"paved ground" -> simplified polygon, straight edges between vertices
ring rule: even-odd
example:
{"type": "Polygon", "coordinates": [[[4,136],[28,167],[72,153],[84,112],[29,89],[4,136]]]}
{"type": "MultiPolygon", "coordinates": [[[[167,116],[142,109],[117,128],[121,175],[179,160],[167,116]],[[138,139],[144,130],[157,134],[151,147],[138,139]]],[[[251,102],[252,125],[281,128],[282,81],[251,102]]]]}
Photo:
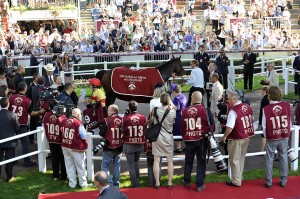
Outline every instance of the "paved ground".
{"type": "MultiPolygon", "coordinates": [[[[246,93],[245,95],[251,102],[251,107],[253,108],[254,112],[255,121],[258,120],[259,109],[262,96],[261,96],[259,91],[253,91],[255,92],[246,93]]],[[[255,157],[250,157],[246,159],[245,169],[249,169],[264,168],[264,156],[257,156],[255,157]]],[[[252,138],[247,152],[253,152],[258,151],[260,146],[261,138],[260,134],[252,138]]],[[[183,161],[175,161],[174,164],[174,174],[183,174],[183,161]]],[[[19,171],[27,170],[23,165],[23,160],[19,160],[14,167],[14,175],[17,175],[19,171]]],[[[140,104],[138,112],[145,114],[149,114],[149,104],[140,104]]],[[[117,100],[116,103],[120,108],[121,113],[124,113],[128,103],[123,101],[117,100]]],[[[209,161],[207,168],[207,172],[210,173],[216,172],[216,168],[213,161],[209,161]]],[[[146,162],[141,162],[140,168],[142,175],[147,175],[147,166],[146,162]]],[[[122,175],[128,175],[127,163],[123,160],[121,168],[122,175]]],[[[16,155],[20,155],[22,153],[20,140],[19,144],[16,150],[16,155]]],[[[95,161],[95,171],[100,170],[101,161],[95,161]]],[[[47,159],[47,168],[51,170],[51,159],[47,159]]],[[[37,150],[37,144],[31,144],[30,147],[31,150],[37,150]]],[[[1,178],[5,178],[4,166],[2,166],[1,178]]],[[[163,174],[166,174],[166,163],[163,163],[163,174]]],[[[37,161],[37,156],[33,156],[32,159],[37,161]]],[[[183,153],[182,155],[176,155],[176,157],[184,157],[183,153]]],[[[96,155],[102,155],[101,151],[96,155]]],[[[97,144],[97,141],[95,139],[94,144],[97,144]]],[[[84,108],[82,104],[79,108],[84,108]]],[[[220,147],[222,151],[223,153],[222,147],[220,147]]],[[[143,154],[142,157],[146,157],[143,154]]]]}

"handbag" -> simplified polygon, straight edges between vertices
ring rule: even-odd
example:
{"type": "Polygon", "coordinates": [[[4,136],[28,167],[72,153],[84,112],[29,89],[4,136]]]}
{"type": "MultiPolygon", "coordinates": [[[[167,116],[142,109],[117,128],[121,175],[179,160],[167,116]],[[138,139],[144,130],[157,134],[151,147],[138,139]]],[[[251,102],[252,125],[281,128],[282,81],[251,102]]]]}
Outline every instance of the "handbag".
{"type": "Polygon", "coordinates": [[[162,123],[170,111],[170,109],[167,109],[164,114],[161,121],[158,120],[157,113],[157,107],[155,107],[154,110],[154,116],[156,119],[158,123],[157,123],[153,125],[148,128],[147,129],[146,137],[149,141],[150,142],[155,142],[157,140],[160,133],[161,127],[162,127],[162,123]]]}

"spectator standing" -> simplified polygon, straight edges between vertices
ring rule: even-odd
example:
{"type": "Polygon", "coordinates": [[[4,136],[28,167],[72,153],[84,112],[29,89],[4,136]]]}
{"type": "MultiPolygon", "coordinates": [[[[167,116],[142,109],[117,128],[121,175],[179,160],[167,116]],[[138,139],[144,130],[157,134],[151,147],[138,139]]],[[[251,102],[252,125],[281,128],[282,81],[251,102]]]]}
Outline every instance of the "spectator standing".
{"type": "Polygon", "coordinates": [[[225,49],[221,49],[220,51],[220,55],[216,58],[217,72],[221,74],[223,82],[224,88],[225,89],[229,88],[228,87],[228,78],[227,80],[228,74],[228,67],[229,61],[227,56],[225,55],[224,50],[225,49]]]}
{"type": "Polygon", "coordinates": [[[108,141],[108,145],[103,147],[103,158],[101,166],[101,170],[105,171],[109,177],[109,184],[113,186],[119,187],[120,181],[119,183],[120,177],[120,161],[121,155],[123,148],[123,140],[121,136],[122,117],[118,116],[119,110],[118,106],[114,104],[113,104],[109,106],[107,111],[108,117],[105,118],[105,121],[102,126],[99,134],[108,141]],[[111,163],[113,163],[113,177],[110,176],[110,172],[111,173],[109,168],[111,163]]]}
{"type": "MultiPolygon", "coordinates": [[[[36,57],[37,56],[39,55],[37,50],[33,50],[33,52],[34,53],[30,54],[30,66],[38,66],[42,60],[38,61],[36,57]]],[[[30,70],[30,74],[31,76],[38,71],[36,67],[35,68],[31,68],[30,70]]]]}
{"type": "Polygon", "coordinates": [[[298,94],[299,96],[300,92],[299,89],[300,89],[298,85],[299,84],[300,70],[300,49],[298,52],[298,56],[295,57],[293,64],[293,69],[296,70],[294,74],[294,82],[296,82],[294,90],[296,91],[294,91],[296,95],[298,94]]]}
{"type": "Polygon", "coordinates": [[[200,91],[204,96],[204,77],[202,69],[198,68],[199,64],[197,60],[192,60],[190,63],[191,69],[192,67],[191,75],[189,79],[185,84],[187,84],[191,85],[190,92],[189,90],[189,95],[188,99],[187,106],[189,106],[191,102],[191,94],[195,91],[200,91]]]}
{"type": "MultiPolygon", "coordinates": [[[[73,71],[73,67],[72,63],[69,62],[73,62],[72,61],[68,54],[66,53],[65,53],[61,63],[62,63],[62,70],[65,72],[69,72],[73,71]]],[[[71,73],[68,73],[64,75],[64,83],[68,83],[72,81],[73,78],[71,73]]]]}
{"type": "Polygon", "coordinates": [[[186,146],[185,157],[184,174],[184,178],[183,182],[184,186],[188,188],[190,186],[192,169],[195,156],[196,154],[197,160],[196,183],[196,191],[200,192],[206,189],[204,182],[205,175],[206,169],[206,158],[207,150],[209,150],[209,142],[205,135],[209,134],[210,127],[209,123],[213,125],[214,121],[211,112],[207,109],[201,104],[202,100],[202,95],[200,91],[195,91],[192,95],[192,102],[191,106],[182,110],[181,126],[182,136],[185,142],[186,146]],[[207,122],[209,118],[210,122],[207,122]]]}
{"type": "Polygon", "coordinates": [[[247,104],[241,102],[239,94],[235,90],[227,92],[228,97],[228,101],[231,106],[233,106],[228,115],[226,126],[226,130],[222,139],[222,143],[226,143],[226,139],[228,139],[228,148],[229,160],[231,167],[231,171],[232,175],[231,180],[225,183],[229,186],[241,187],[242,183],[242,176],[244,168],[245,156],[246,155],[250,139],[249,137],[254,136],[253,119],[253,111],[251,107],[247,104]]]}
{"type": "Polygon", "coordinates": [[[74,106],[75,105],[71,97],[72,92],[73,94],[74,89],[72,85],[72,83],[66,83],[64,86],[64,90],[57,96],[56,100],[61,101],[59,102],[64,102],[70,106],[74,106]]]}
{"type": "Polygon", "coordinates": [[[45,83],[44,86],[47,87],[51,87],[54,83],[54,79],[53,70],[54,72],[56,68],[52,65],[54,64],[48,64],[44,66],[45,72],[46,70],[46,75],[44,75],[45,79],[45,83]]]}
{"type": "Polygon", "coordinates": [[[219,122],[217,118],[219,111],[218,106],[219,102],[222,98],[222,97],[224,90],[222,85],[219,81],[219,75],[216,73],[214,73],[210,78],[210,82],[213,83],[211,95],[211,99],[210,100],[211,104],[210,109],[212,113],[213,114],[215,119],[216,127],[217,133],[219,129],[219,122]]]}
{"type": "Polygon", "coordinates": [[[267,78],[266,80],[262,80],[262,84],[264,85],[275,86],[279,86],[279,76],[277,72],[275,70],[275,64],[276,63],[272,62],[268,64],[267,69],[268,70],[267,74],[267,78]]]}
{"type": "MultiPolygon", "coordinates": [[[[17,115],[13,113],[8,110],[9,105],[9,101],[7,97],[2,97],[0,100],[0,108],[1,106],[0,113],[0,140],[14,136],[18,133],[19,129],[19,125],[17,117],[17,115]]],[[[4,156],[6,160],[11,159],[15,157],[15,141],[10,141],[0,144],[0,160],[1,162],[4,156]]],[[[14,181],[15,177],[12,176],[13,166],[13,162],[12,162],[5,164],[6,178],[6,182],[10,182],[14,181]]],[[[1,173],[1,169],[0,167],[0,171],[1,173]]]]}
{"type": "Polygon", "coordinates": [[[243,57],[244,69],[244,90],[248,89],[248,80],[249,82],[249,88],[252,92],[253,88],[253,79],[254,69],[254,65],[256,62],[256,54],[252,52],[252,50],[250,46],[247,48],[247,52],[246,52],[243,57]]]}
{"type": "Polygon", "coordinates": [[[16,77],[15,75],[14,82],[14,88],[15,88],[17,93],[19,92],[18,87],[19,83],[22,82],[26,82],[24,77],[25,73],[25,68],[23,66],[19,65],[17,68],[16,77]]]}
{"type": "Polygon", "coordinates": [[[270,104],[263,108],[263,116],[262,120],[263,132],[266,137],[267,141],[266,146],[266,163],[265,188],[271,188],[272,184],[272,176],[274,156],[276,149],[278,152],[279,161],[280,181],[280,187],[286,187],[287,180],[288,176],[288,140],[290,135],[291,127],[291,107],[289,103],[283,102],[281,100],[281,90],[277,87],[271,86],[269,90],[268,99],[269,97],[270,104]]]}
{"type": "MultiPolygon", "coordinates": [[[[181,115],[182,110],[186,107],[187,100],[184,94],[181,93],[181,89],[178,84],[173,84],[171,90],[172,88],[172,93],[174,96],[173,103],[176,108],[176,118],[175,122],[173,126],[173,135],[176,136],[182,136],[180,128],[181,115]]],[[[174,152],[177,153],[181,153],[182,151],[182,147],[181,143],[182,139],[174,139],[175,141],[175,148],[174,152]]]]}
{"type": "Polygon", "coordinates": [[[52,88],[60,90],[60,88],[64,85],[62,84],[62,80],[61,76],[57,75],[54,75],[54,84],[51,85],[51,89],[52,88]]]}
{"type": "Polygon", "coordinates": [[[123,141],[124,139],[123,152],[125,153],[129,169],[129,174],[132,188],[139,187],[140,181],[139,161],[141,152],[144,151],[144,145],[146,141],[145,135],[146,133],[147,119],[144,115],[137,113],[138,103],[135,101],[129,101],[129,114],[125,115],[123,119],[123,141]]]}
{"type": "Polygon", "coordinates": [[[75,188],[77,184],[76,173],[77,173],[79,181],[80,188],[90,187],[92,185],[87,183],[86,174],[86,167],[85,163],[86,157],[85,152],[87,148],[86,135],[87,133],[83,125],[81,120],[82,116],[80,109],[76,108],[72,110],[72,115],[70,118],[63,120],[61,124],[62,130],[62,144],[61,144],[65,162],[66,170],[69,181],[69,187],[75,188]]]}
{"type": "Polygon", "coordinates": [[[55,70],[53,72],[54,75],[59,74],[60,74],[61,69],[62,71],[62,66],[61,61],[58,55],[54,55],[53,58],[53,62],[52,63],[55,68],[55,70]]]}
{"type": "Polygon", "coordinates": [[[173,124],[175,120],[176,116],[175,110],[171,109],[170,104],[170,99],[169,95],[165,93],[160,97],[160,101],[163,106],[153,110],[153,115],[157,118],[153,120],[155,124],[162,120],[163,117],[165,117],[162,123],[162,127],[159,135],[156,141],[152,143],[152,152],[154,156],[154,167],[153,169],[156,183],[155,188],[159,190],[160,184],[160,165],[161,157],[167,157],[168,169],[168,189],[173,189],[172,179],[174,170],[173,165],[173,153],[174,145],[172,132],[173,128],[173,124]]]}
{"type": "Polygon", "coordinates": [[[108,184],[108,174],[104,171],[100,171],[96,173],[94,177],[94,183],[95,185],[100,191],[98,199],[126,199],[129,198],[116,187],[112,186],[108,184]]]}
{"type": "Polygon", "coordinates": [[[213,7],[215,8],[210,12],[210,18],[212,21],[212,27],[213,31],[219,30],[218,29],[218,25],[219,15],[217,9],[217,7],[213,7]]]}
{"type": "Polygon", "coordinates": [[[205,48],[204,45],[200,45],[199,50],[199,52],[194,55],[195,59],[199,62],[199,66],[201,70],[202,68],[203,74],[206,74],[208,71],[208,66],[210,62],[210,58],[208,54],[205,52],[205,48]]]}

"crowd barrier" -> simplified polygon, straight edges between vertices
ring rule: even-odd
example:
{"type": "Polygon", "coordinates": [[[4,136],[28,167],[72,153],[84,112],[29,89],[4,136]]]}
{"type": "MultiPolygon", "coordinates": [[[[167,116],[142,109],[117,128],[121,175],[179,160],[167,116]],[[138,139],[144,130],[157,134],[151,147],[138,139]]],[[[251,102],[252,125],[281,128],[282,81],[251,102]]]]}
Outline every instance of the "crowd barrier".
{"type": "MultiPolygon", "coordinates": [[[[14,158],[0,162],[0,166],[9,163],[31,156],[38,155],[38,163],[39,171],[44,173],[47,171],[46,156],[50,151],[45,149],[48,143],[46,137],[45,132],[43,127],[38,127],[37,130],[28,132],[4,139],[0,140],[0,144],[10,141],[16,140],[23,137],[34,134],[38,135],[37,136],[37,140],[38,150],[23,155],[17,156],[14,158]]],[[[93,155],[92,149],[94,148],[93,141],[92,140],[102,138],[98,135],[92,135],[91,133],[87,133],[87,139],[88,147],[86,152],[87,156],[87,176],[88,180],[93,180],[94,172],[94,160],[102,160],[102,157],[93,155]]],[[[291,130],[291,134],[290,138],[291,142],[290,147],[294,149],[296,157],[298,157],[300,148],[299,147],[299,134],[300,126],[293,125],[291,130]]],[[[264,155],[266,152],[253,152],[251,153],[247,153],[246,156],[247,157],[264,155]]],[[[291,162],[291,170],[298,170],[298,158],[293,162],[291,162]]],[[[184,161],[184,158],[175,156],[173,159],[175,161],[184,161]]],[[[221,134],[217,134],[213,136],[216,138],[221,138],[224,136],[221,134]]],[[[255,135],[262,134],[262,131],[255,131],[255,135]]],[[[146,161],[146,158],[140,158],[140,161],[146,161]]],[[[180,136],[176,136],[173,138],[183,138],[180,136]]],[[[121,160],[126,160],[126,158],[122,156],[121,160]]],[[[210,155],[209,159],[211,160],[214,158],[210,155]]],[[[228,174],[230,178],[230,168],[228,174]]],[[[223,157],[228,158],[228,155],[223,157]]],[[[165,159],[162,160],[165,161],[165,159]]]]}

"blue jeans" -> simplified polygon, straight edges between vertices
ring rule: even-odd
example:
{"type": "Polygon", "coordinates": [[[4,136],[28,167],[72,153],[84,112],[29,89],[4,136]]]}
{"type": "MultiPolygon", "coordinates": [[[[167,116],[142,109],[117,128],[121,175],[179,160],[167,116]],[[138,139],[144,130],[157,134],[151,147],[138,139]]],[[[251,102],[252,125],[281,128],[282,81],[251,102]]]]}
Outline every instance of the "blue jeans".
{"type": "Polygon", "coordinates": [[[110,185],[119,187],[120,171],[120,158],[121,152],[105,151],[103,153],[103,158],[101,166],[101,170],[105,171],[108,175],[109,176],[108,181],[110,185]],[[111,177],[109,169],[111,162],[113,162],[113,177],[111,177]]]}

